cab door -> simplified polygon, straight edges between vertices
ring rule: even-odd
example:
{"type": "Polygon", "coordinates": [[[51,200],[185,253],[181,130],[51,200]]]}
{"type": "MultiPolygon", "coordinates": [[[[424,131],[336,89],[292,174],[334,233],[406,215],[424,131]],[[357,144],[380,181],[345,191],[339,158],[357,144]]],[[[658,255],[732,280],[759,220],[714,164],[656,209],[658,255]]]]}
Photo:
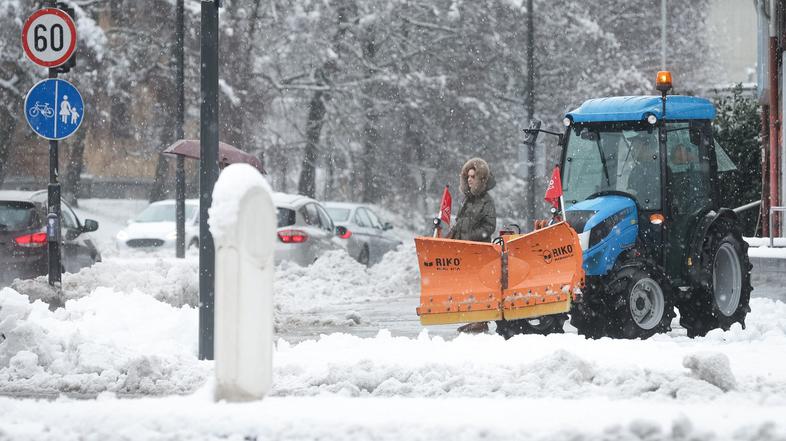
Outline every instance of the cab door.
{"type": "Polygon", "coordinates": [[[667,158],[667,192],[668,216],[666,220],[666,230],[665,257],[667,273],[674,276],[686,274],[689,249],[697,223],[708,210],[716,208],[715,193],[711,180],[714,158],[709,147],[712,141],[708,121],[698,122],[678,122],[666,124],[667,134],[666,150],[667,158]]]}

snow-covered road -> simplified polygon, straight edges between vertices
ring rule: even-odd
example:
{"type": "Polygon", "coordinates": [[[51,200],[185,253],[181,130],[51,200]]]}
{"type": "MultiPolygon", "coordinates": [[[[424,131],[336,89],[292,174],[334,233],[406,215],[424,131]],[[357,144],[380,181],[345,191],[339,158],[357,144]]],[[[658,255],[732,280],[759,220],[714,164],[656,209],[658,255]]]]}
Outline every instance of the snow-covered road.
{"type": "Polygon", "coordinates": [[[80,273],[64,276],[64,296],[57,297],[43,280],[20,282],[0,293],[0,393],[0,439],[396,439],[478,439],[591,440],[600,439],[695,440],[726,439],[755,440],[786,439],[786,303],[755,297],[744,330],[736,324],[729,332],[714,331],[704,338],[688,339],[681,328],[645,341],[585,340],[568,327],[563,335],[515,337],[507,341],[493,334],[457,335],[453,325],[422,329],[413,310],[418,300],[418,279],[413,247],[407,244],[370,269],[335,251],[308,268],[285,264],[276,269],[274,381],[271,396],[260,402],[243,404],[213,403],[210,396],[213,363],[197,360],[196,255],[183,260],[148,254],[122,256],[108,252],[106,261],[80,273]],[[19,396],[43,396],[47,400],[23,399],[19,396]]]}

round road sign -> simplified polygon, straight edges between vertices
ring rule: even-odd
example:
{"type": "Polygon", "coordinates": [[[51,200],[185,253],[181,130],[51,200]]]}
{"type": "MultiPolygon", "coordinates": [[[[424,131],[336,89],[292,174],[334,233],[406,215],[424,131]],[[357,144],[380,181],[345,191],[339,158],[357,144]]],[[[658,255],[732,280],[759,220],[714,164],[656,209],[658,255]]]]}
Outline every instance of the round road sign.
{"type": "Polygon", "coordinates": [[[30,127],[41,137],[51,140],[59,140],[71,136],[79,127],[83,120],[85,109],[82,97],[78,90],[69,82],[61,79],[44,79],[31,88],[26,97],[24,105],[25,116],[30,127]]]}
{"type": "Polygon", "coordinates": [[[70,58],[76,47],[77,36],[76,27],[71,17],[62,10],[53,8],[44,8],[33,13],[25,22],[22,33],[22,41],[25,53],[30,60],[43,67],[50,68],[62,65],[70,58]]]}

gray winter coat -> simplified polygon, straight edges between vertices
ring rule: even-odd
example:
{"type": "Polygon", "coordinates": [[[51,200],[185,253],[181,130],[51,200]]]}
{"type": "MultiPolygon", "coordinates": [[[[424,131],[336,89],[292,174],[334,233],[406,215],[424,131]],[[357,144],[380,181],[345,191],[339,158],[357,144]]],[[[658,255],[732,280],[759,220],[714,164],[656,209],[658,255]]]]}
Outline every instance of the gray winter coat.
{"type": "Polygon", "coordinates": [[[452,239],[473,241],[490,242],[496,229],[496,212],[493,199],[488,193],[495,185],[495,179],[491,174],[487,163],[479,158],[472,158],[462,168],[460,179],[460,189],[465,196],[463,203],[458,212],[455,223],[449,232],[447,237],[452,239]],[[470,189],[467,181],[468,171],[474,167],[478,184],[476,189],[470,189]]]}

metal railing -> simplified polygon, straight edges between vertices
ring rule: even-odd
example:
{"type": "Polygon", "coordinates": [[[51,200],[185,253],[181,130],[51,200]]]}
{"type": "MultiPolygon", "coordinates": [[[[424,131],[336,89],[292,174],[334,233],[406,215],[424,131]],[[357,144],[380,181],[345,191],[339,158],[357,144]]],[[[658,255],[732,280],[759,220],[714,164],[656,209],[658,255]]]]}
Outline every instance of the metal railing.
{"type": "Polygon", "coordinates": [[[775,211],[782,212],[786,212],[786,206],[774,206],[769,208],[769,228],[768,226],[769,231],[770,247],[772,248],[774,247],[773,228],[773,214],[775,211]]]}

